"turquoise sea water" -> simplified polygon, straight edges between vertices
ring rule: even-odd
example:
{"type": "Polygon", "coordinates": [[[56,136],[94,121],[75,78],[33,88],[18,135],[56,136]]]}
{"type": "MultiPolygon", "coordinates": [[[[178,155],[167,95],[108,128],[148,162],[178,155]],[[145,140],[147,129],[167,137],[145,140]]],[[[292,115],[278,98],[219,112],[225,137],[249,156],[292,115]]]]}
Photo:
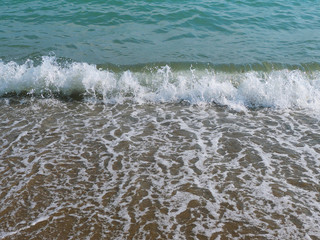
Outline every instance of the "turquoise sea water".
{"type": "Polygon", "coordinates": [[[108,63],[129,65],[141,63],[160,62],[200,62],[218,64],[236,64],[270,62],[293,64],[319,62],[320,52],[320,13],[319,2],[315,0],[301,1],[270,1],[241,1],[231,0],[207,1],[203,0],[197,1],[144,1],[140,0],[128,1],[83,1],[60,0],[47,2],[34,0],[28,2],[17,0],[9,1],[1,0],[0,17],[0,58],[5,61],[13,60],[18,61],[22,59],[45,56],[53,51],[58,57],[69,58],[75,61],[97,64],[104,64],[108,63]]]}

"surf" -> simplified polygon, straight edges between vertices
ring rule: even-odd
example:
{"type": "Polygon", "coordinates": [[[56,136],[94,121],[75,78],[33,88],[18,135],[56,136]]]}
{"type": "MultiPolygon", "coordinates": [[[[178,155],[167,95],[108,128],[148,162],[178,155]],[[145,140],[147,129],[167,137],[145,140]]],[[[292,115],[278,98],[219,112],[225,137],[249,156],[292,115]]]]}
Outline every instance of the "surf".
{"type": "Polygon", "coordinates": [[[312,63],[308,64],[292,65],[275,64],[269,63],[245,65],[220,65],[191,63],[151,64],[126,66],[106,65],[97,65],[81,62],[62,61],[52,56],[43,56],[40,64],[35,64],[31,59],[19,64],[13,61],[7,62],[0,61],[0,94],[2,98],[10,97],[31,98],[53,98],[75,100],[97,101],[107,103],[120,103],[128,100],[138,103],[186,102],[190,104],[216,104],[238,110],[254,108],[299,109],[320,110],[320,69],[319,64],[312,63]]]}

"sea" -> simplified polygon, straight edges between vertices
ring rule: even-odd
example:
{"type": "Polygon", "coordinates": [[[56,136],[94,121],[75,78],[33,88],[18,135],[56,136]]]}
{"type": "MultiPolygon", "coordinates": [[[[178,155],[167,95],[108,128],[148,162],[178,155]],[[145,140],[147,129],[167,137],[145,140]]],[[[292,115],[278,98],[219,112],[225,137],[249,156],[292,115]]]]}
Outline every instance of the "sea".
{"type": "Polygon", "coordinates": [[[52,1],[30,0],[0,0],[0,239],[93,239],[200,239],[294,239],[313,240],[320,239],[320,1],[316,0],[200,0],[196,1],[184,0],[58,0],[52,1]]]}

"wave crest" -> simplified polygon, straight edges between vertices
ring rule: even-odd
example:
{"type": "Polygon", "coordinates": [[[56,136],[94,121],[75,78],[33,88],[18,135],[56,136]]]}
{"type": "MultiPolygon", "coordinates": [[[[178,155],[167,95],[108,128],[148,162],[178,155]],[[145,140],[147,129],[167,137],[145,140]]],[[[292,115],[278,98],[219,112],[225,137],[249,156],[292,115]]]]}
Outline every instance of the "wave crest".
{"type": "Polygon", "coordinates": [[[0,97],[15,96],[49,98],[91,99],[103,101],[107,103],[117,103],[128,100],[140,103],[151,102],[175,102],[186,101],[192,104],[202,103],[224,105],[234,109],[244,110],[250,108],[270,107],[275,108],[298,108],[320,110],[320,70],[306,72],[300,69],[282,69],[267,71],[256,70],[240,71],[217,71],[213,68],[193,67],[191,66],[173,70],[169,65],[162,65],[151,68],[147,67],[137,70],[127,70],[115,71],[99,68],[95,65],[85,63],[71,62],[58,63],[56,57],[44,56],[40,65],[35,66],[31,59],[20,65],[15,62],[4,63],[0,60],[0,97]]]}

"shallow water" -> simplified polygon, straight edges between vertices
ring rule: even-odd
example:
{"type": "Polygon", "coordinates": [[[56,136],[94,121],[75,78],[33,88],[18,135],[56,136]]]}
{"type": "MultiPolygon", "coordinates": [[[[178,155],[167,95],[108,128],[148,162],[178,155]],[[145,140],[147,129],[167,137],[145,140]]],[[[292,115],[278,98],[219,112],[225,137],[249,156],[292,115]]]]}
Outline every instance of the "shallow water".
{"type": "Polygon", "coordinates": [[[320,132],[318,119],[299,111],[261,109],[245,112],[238,112],[214,105],[194,105],[173,103],[140,105],[129,102],[112,105],[45,99],[24,100],[23,104],[9,98],[1,103],[1,145],[1,197],[0,226],[2,239],[35,239],[42,238],[77,239],[81,238],[98,239],[178,239],[191,238],[204,239],[220,237],[220,239],[242,239],[246,238],[263,239],[317,239],[320,235],[319,229],[320,213],[319,176],[320,132]]]}

